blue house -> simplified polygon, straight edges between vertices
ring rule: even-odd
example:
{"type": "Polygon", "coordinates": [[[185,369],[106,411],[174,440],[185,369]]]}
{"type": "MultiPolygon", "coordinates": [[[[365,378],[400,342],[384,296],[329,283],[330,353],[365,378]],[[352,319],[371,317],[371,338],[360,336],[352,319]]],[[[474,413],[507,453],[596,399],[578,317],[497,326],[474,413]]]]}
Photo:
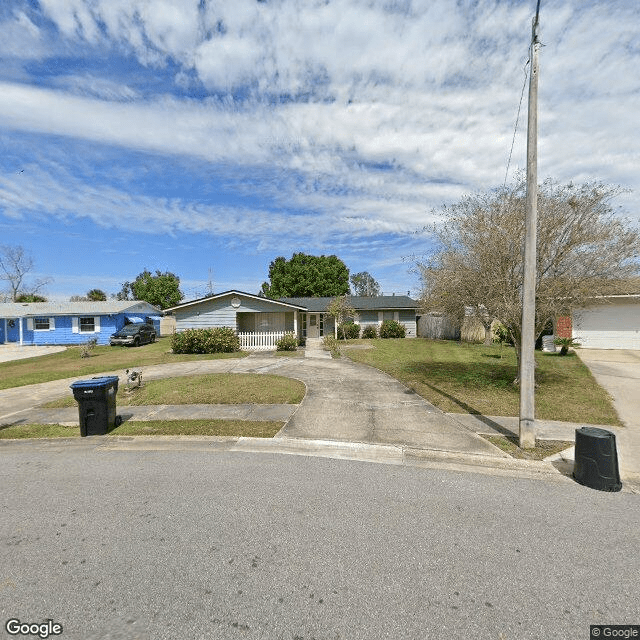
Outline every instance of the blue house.
{"type": "Polygon", "coordinates": [[[96,339],[98,344],[108,344],[110,335],[130,322],[154,322],[158,335],[161,310],[147,302],[139,301],[115,301],[53,302],[25,303],[0,303],[0,344],[13,343],[24,345],[67,345],[84,343],[91,339],[96,339]]]}

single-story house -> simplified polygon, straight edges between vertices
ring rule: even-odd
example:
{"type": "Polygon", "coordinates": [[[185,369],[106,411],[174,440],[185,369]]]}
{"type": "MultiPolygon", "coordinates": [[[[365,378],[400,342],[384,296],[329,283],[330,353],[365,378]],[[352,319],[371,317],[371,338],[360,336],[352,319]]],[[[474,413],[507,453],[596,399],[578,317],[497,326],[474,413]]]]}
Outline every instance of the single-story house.
{"type": "Polygon", "coordinates": [[[100,345],[108,344],[110,335],[131,322],[153,322],[159,335],[161,310],[145,301],[115,301],[53,302],[21,303],[0,303],[0,343],[16,343],[22,345],[65,345],[85,343],[94,337],[100,345]]]}
{"type": "Polygon", "coordinates": [[[573,312],[571,317],[566,316],[557,319],[554,334],[559,337],[572,337],[585,348],[602,349],[623,349],[640,350],[640,293],[629,295],[614,295],[603,297],[600,301],[579,310],[573,312]]]}
{"type": "MultiPolygon", "coordinates": [[[[326,335],[334,335],[336,330],[334,320],[326,311],[334,297],[323,297],[285,298],[274,300],[236,290],[232,290],[180,304],[164,311],[175,315],[177,331],[196,328],[230,327],[238,333],[242,349],[274,349],[276,341],[286,333],[293,333],[302,339],[322,337],[326,335]]],[[[404,325],[407,337],[416,337],[416,318],[417,302],[407,296],[349,297],[349,302],[356,311],[355,321],[363,328],[368,325],[379,327],[383,320],[394,319],[404,325]]]]}

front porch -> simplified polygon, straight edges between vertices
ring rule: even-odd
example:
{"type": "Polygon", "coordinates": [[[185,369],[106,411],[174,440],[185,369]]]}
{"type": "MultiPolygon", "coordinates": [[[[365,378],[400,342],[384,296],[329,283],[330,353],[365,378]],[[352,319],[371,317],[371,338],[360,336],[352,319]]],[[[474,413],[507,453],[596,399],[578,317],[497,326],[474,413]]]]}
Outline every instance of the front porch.
{"type": "Polygon", "coordinates": [[[242,350],[258,351],[275,350],[277,341],[287,334],[294,334],[303,344],[307,339],[320,340],[326,335],[333,335],[334,329],[334,322],[332,317],[322,313],[308,313],[297,311],[293,312],[236,312],[236,328],[242,350]]]}

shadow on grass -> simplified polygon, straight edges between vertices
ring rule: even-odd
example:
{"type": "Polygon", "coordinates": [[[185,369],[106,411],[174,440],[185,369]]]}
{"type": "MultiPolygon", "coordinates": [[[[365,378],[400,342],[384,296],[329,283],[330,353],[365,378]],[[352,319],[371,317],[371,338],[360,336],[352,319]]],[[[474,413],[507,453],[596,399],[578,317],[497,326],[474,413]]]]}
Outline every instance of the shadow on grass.
{"type": "Polygon", "coordinates": [[[424,385],[430,388],[453,402],[470,414],[473,415],[484,424],[505,436],[509,437],[513,437],[513,432],[505,428],[501,425],[490,418],[484,415],[478,410],[459,399],[432,384],[423,381],[424,385]]]}

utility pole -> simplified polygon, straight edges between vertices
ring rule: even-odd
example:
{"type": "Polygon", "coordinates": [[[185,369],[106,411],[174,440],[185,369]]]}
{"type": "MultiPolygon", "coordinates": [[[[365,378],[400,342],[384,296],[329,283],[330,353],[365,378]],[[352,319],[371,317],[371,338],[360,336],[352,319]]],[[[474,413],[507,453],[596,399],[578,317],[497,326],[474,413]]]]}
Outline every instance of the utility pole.
{"type": "Polygon", "coordinates": [[[537,219],[537,104],[539,68],[538,63],[538,56],[540,45],[538,36],[540,0],[538,0],[532,27],[531,52],[531,64],[528,111],[527,162],[527,182],[525,228],[524,268],[520,361],[520,402],[519,425],[519,445],[523,448],[535,448],[535,315],[537,219]]]}
{"type": "Polygon", "coordinates": [[[208,295],[211,296],[213,295],[213,271],[211,267],[209,267],[208,272],[209,277],[208,282],[208,295]]]}

